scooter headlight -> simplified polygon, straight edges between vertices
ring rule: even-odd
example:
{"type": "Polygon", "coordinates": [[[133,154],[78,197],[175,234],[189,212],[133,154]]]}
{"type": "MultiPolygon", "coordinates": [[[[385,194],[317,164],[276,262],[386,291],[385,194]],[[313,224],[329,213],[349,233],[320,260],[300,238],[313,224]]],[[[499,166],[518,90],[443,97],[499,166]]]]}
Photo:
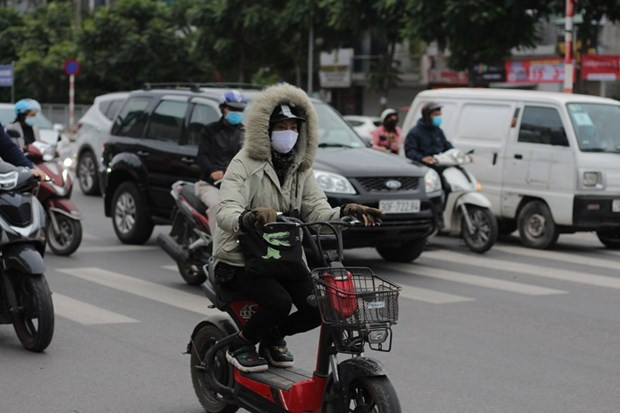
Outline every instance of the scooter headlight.
{"type": "Polygon", "coordinates": [[[438,191],[441,189],[441,180],[438,173],[433,169],[429,168],[425,175],[424,179],[425,183],[425,189],[426,193],[438,191]]]}
{"type": "Polygon", "coordinates": [[[73,160],[72,159],[68,157],[69,158],[65,158],[63,162],[63,166],[66,168],[71,168],[72,164],[73,164],[73,160]]]}
{"type": "Polygon", "coordinates": [[[384,329],[380,329],[382,330],[373,330],[368,333],[368,339],[369,343],[374,344],[379,344],[384,343],[387,339],[389,335],[388,331],[384,329]]]}

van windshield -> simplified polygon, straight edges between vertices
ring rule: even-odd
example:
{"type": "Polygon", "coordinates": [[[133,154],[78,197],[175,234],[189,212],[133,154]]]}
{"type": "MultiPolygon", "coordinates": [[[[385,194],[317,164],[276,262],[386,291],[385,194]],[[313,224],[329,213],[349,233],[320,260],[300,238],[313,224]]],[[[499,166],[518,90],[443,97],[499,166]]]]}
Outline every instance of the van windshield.
{"type": "Polygon", "coordinates": [[[580,150],[584,152],[597,152],[620,153],[620,106],[607,104],[577,103],[569,103],[567,106],[577,139],[580,150]]]}

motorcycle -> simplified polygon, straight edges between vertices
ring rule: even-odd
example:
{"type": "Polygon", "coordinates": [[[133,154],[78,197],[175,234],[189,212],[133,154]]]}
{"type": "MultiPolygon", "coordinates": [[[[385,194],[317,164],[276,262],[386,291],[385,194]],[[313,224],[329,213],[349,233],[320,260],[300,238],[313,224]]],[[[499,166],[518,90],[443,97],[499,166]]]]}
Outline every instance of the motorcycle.
{"type": "Polygon", "coordinates": [[[45,271],[44,261],[46,216],[43,207],[31,191],[36,184],[29,169],[0,162],[0,252],[2,256],[0,263],[0,324],[12,324],[19,340],[26,349],[35,352],[40,352],[47,348],[51,341],[54,329],[54,309],[50,290],[44,275],[45,271]]]}
{"type": "Polygon", "coordinates": [[[160,246],[177,264],[178,270],[188,285],[200,285],[205,281],[206,277],[201,269],[209,260],[212,250],[212,238],[209,227],[208,217],[199,211],[206,211],[206,207],[195,194],[193,183],[185,181],[178,181],[173,184],[171,193],[176,205],[172,212],[172,227],[170,233],[158,235],[157,241],[160,246]]]}
{"type": "Polygon", "coordinates": [[[319,307],[322,320],[315,371],[311,373],[295,368],[281,368],[269,366],[268,371],[257,373],[244,373],[227,362],[225,353],[238,331],[257,310],[259,305],[224,286],[215,284],[212,259],[204,268],[207,278],[202,288],[213,307],[228,314],[209,317],[194,328],[187,350],[190,357],[192,383],[198,399],[207,413],[232,413],[242,408],[255,413],[288,412],[362,412],[401,413],[398,397],[381,363],[363,355],[366,345],[377,351],[390,351],[392,343],[392,327],[398,320],[398,298],[400,287],[373,274],[369,268],[344,267],[342,263],[343,255],[341,227],[351,225],[343,221],[306,224],[288,217],[284,222],[298,228],[304,228],[305,238],[312,240],[307,227],[318,227],[315,234],[321,234],[321,227],[329,227],[335,235],[338,250],[322,250],[321,241],[327,235],[316,235],[318,242],[311,241],[317,257],[322,257],[323,266],[312,271],[314,294],[308,297],[308,302],[319,307]],[[340,362],[337,355],[341,353],[353,356],[340,362]]]}
{"type": "Polygon", "coordinates": [[[497,240],[498,232],[497,220],[491,211],[491,204],[487,197],[480,193],[481,186],[472,174],[462,166],[473,162],[472,151],[466,153],[454,148],[433,156],[435,160],[435,165],[444,168],[442,173],[444,178],[451,187],[447,197],[443,217],[443,227],[440,231],[461,235],[465,243],[472,252],[483,253],[489,250],[497,240]]]}
{"type": "Polygon", "coordinates": [[[76,206],[70,199],[73,186],[73,182],[68,169],[57,160],[56,152],[53,146],[42,142],[34,142],[26,147],[25,152],[31,161],[48,176],[49,180],[42,181],[36,193],[38,199],[46,210],[49,220],[46,230],[48,246],[56,255],[68,256],[75,252],[82,242],[82,231],[81,216],[76,206]]]}

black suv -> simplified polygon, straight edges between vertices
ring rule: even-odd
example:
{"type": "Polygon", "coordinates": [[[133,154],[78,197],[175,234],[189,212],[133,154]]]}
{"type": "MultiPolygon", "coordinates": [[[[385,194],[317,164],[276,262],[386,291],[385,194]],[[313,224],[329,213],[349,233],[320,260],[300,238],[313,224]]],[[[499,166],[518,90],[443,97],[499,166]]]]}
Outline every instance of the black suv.
{"type": "MultiPolygon", "coordinates": [[[[124,243],[139,244],[148,240],[155,224],[168,224],[174,203],[170,193],[171,185],[178,180],[196,181],[200,174],[196,161],[197,147],[203,125],[219,119],[218,99],[227,89],[201,85],[179,86],[156,85],[132,92],[117,115],[104,151],[102,181],[105,186],[105,215],[112,218],[116,235],[124,243]]],[[[357,203],[381,208],[387,214],[381,226],[346,230],[344,239],[346,248],[375,247],[386,260],[408,262],[418,257],[424,248],[427,238],[437,227],[441,218],[440,206],[442,194],[438,174],[431,169],[411,163],[402,157],[370,149],[332,107],[318,100],[313,100],[319,119],[320,147],[314,165],[315,176],[327,195],[330,203],[335,206],[345,203],[357,203]]],[[[260,90],[241,89],[242,93],[251,101],[260,90]]]]}

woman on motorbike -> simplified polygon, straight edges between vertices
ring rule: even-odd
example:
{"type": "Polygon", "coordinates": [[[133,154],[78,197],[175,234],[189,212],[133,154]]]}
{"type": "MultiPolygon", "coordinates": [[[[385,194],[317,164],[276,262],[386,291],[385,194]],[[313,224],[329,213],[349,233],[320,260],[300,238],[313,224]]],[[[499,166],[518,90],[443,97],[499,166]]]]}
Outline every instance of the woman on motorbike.
{"type": "Polygon", "coordinates": [[[15,139],[17,145],[22,148],[34,142],[39,140],[39,132],[38,127],[35,126],[35,119],[41,108],[40,104],[35,99],[21,99],[16,103],[14,108],[16,116],[15,120],[11,123],[6,125],[6,130],[14,130],[20,133],[20,138],[15,139]]]}
{"type": "Polygon", "coordinates": [[[269,364],[280,367],[292,367],[294,358],[287,348],[283,337],[311,330],[321,324],[319,310],[305,301],[314,292],[308,270],[298,274],[290,274],[259,278],[248,274],[238,239],[240,233],[259,229],[266,224],[276,221],[277,212],[297,216],[306,222],[335,220],[344,215],[355,215],[367,225],[373,225],[382,215],[380,210],[355,204],[332,208],[314,177],[312,166],[318,146],[318,120],[314,107],[304,91],[294,86],[284,84],[270,87],[254,100],[247,114],[245,140],[243,148],[232,160],[223,178],[214,243],[215,273],[216,280],[241,293],[257,303],[260,308],[244,326],[227,351],[227,360],[242,371],[254,372],[267,370],[269,364]],[[298,311],[289,314],[293,303],[298,311]],[[258,354],[254,345],[261,343],[258,354]]]}

